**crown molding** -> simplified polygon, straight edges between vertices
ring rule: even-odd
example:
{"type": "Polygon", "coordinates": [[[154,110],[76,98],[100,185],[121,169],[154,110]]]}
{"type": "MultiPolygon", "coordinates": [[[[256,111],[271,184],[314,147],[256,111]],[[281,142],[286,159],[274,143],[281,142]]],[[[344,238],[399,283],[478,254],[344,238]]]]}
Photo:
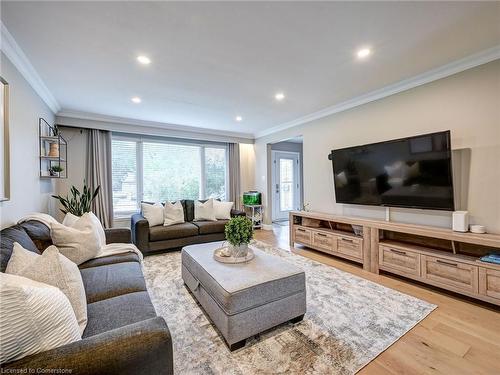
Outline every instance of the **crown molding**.
{"type": "Polygon", "coordinates": [[[7,57],[26,80],[40,97],[47,105],[51,109],[53,113],[57,113],[60,109],[60,105],[45,84],[25,54],[5,26],[3,22],[1,22],[1,49],[7,57]]]}
{"type": "Polygon", "coordinates": [[[256,133],[254,135],[256,139],[307,123],[330,115],[344,111],[414,88],[455,74],[495,60],[500,59],[500,45],[491,48],[450,63],[415,76],[353,98],[310,114],[298,118],[289,122],[284,123],[256,133]]]}
{"type": "Polygon", "coordinates": [[[138,134],[160,135],[186,138],[193,139],[220,141],[224,142],[251,143],[255,142],[252,134],[226,131],[166,123],[127,118],[79,111],[67,110],[63,109],[56,114],[56,123],[59,125],[86,128],[95,128],[119,132],[138,134]]]}

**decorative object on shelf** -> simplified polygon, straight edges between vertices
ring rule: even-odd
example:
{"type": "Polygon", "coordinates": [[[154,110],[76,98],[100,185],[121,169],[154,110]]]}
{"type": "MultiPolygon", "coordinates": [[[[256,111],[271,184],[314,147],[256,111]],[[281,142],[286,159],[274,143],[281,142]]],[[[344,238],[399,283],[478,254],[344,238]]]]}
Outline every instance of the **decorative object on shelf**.
{"type": "Polygon", "coordinates": [[[467,211],[454,211],[452,215],[452,227],[453,231],[462,232],[467,232],[469,228],[469,224],[468,213],[467,211]]]}
{"type": "Polygon", "coordinates": [[[227,240],[231,246],[231,255],[237,258],[246,257],[248,253],[248,245],[253,237],[253,228],[252,221],[245,217],[239,216],[231,219],[225,226],[225,235],[227,240]]]}
{"type": "Polygon", "coordinates": [[[249,205],[245,204],[244,206],[244,210],[247,216],[251,221],[254,229],[258,229],[262,227],[263,210],[263,206],[259,204],[260,205],[249,205]]]}
{"type": "Polygon", "coordinates": [[[59,157],[59,144],[57,143],[50,143],[50,145],[49,152],[47,156],[54,157],[59,157]]]}
{"type": "Polygon", "coordinates": [[[85,213],[91,211],[91,204],[98,194],[100,189],[100,186],[97,187],[93,193],[91,191],[86,184],[85,180],[82,193],[73,185],[70,190],[71,196],[69,194],[65,197],[58,195],[52,195],[52,197],[59,200],[64,209],[59,209],[64,213],[71,213],[77,216],[81,216],[85,213]]]}
{"type": "Polygon", "coordinates": [[[470,228],[471,233],[482,234],[486,233],[486,227],[482,225],[471,225],[470,228]]]}
{"type": "Polygon", "coordinates": [[[311,210],[309,208],[310,204],[308,203],[304,203],[302,207],[302,211],[303,211],[307,212],[311,210]]]}
{"type": "Polygon", "coordinates": [[[55,125],[50,125],[43,118],[39,118],[39,137],[40,167],[40,177],[45,178],[67,178],[67,142],[62,136],[59,128],[55,125]],[[61,168],[56,174],[54,168],[56,166],[61,168]]]}
{"type": "Polygon", "coordinates": [[[0,127],[0,173],[1,177],[0,186],[0,201],[6,201],[10,199],[10,154],[9,131],[9,84],[0,76],[0,116],[1,120],[0,127]]]}
{"type": "Polygon", "coordinates": [[[64,169],[64,168],[58,165],[53,165],[55,166],[50,167],[49,171],[51,176],[55,176],[58,177],[60,172],[61,173],[64,169]]]}
{"type": "Polygon", "coordinates": [[[254,252],[249,248],[245,257],[238,257],[232,256],[232,252],[230,248],[226,246],[215,250],[214,253],[214,259],[221,263],[232,264],[244,263],[248,262],[254,258],[254,252]]]}
{"type": "Polygon", "coordinates": [[[359,236],[363,236],[363,227],[359,225],[351,225],[352,228],[355,235],[359,236]]]}
{"type": "Polygon", "coordinates": [[[491,253],[480,258],[480,261],[483,262],[491,263],[496,264],[500,264],[500,253],[494,252],[495,253],[491,253]]]}

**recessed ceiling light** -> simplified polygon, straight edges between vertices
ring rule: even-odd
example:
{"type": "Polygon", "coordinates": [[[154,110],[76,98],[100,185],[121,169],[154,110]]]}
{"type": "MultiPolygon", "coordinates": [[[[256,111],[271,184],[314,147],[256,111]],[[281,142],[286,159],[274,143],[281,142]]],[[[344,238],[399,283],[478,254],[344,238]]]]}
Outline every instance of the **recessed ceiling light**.
{"type": "Polygon", "coordinates": [[[241,122],[243,120],[242,116],[236,116],[235,119],[237,122],[241,122]]]}
{"type": "Polygon", "coordinates": [[[371,50],[368,48],[363,48],[357,51],[357,56],[359,59],[363,59],[367,57],[371,54],[371,50]]]}
{"type": "Polygon", "coordinates": [[[279,101],[280,101],[284,100],[285,96],[283,92],[279,92],[275,94],[275,99],[279,101]]]}
{"type": "Polygon", "coordinates": [[[138,62],[144,65],[149,65],[151,62],[150,58],[146,57],[148,56],[141,55],[137,57],[138,62]]]}
{"type": "Polygon", "coordinates": [[[142,99],[141,101],[141,98],[136,96],[137,97],[132,97],[131,100],[132,102],[137,104],[141,103],[142,99]]]}

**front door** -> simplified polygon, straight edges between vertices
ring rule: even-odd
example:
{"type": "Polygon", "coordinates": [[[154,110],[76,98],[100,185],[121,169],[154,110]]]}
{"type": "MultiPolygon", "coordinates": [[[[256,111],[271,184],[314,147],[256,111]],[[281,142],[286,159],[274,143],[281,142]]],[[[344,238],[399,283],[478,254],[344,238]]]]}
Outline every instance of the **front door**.
{"type": "Polygon", "coordinates": [[[299,171],[299,154],[294,152],[272,151],[273,175],[273,220],[278,221],[283,220],[287,220],[289,211],[295,210],[299,209],[300,184],[299,171]]]}

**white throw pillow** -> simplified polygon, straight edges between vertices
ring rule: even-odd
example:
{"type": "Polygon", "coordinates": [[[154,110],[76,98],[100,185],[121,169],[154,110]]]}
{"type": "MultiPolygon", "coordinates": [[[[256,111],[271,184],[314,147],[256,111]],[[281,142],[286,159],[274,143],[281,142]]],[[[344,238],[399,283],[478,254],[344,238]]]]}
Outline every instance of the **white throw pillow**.
{"type": "Polygon", "coordinates": [[[148,221],[150,227],[164,224],[164,209],[163,205],[159,203],[151,204],[145,203],[141,203],[141,210],[142,214],[148,221]]]}
{"type": "Polygon", "coordinates": [[[69,300],[73,309],[82,334],[86,326],[87,322],[87,307],[85,290],[80,272],[77,265],[61,254],[55,246],[50,246],[40,255],[31,256],[33,253],[25,249],[17,243],[14,243],[13,251],[7,266],[6,272],[15,271],[14,274],[24,277],[59,288],[66,296],[69,300]]]}
{"type": "Polygon", "coordinates": [[[80,330],[71,305],[67,298],[58,288],[37,282],[18,276],[0,273],[0,314],[1,318],[0,329],[0,363],[8,362],[74,342],[81,339],[80,330]]]}
{"type": "Polygon", "coordinates": [[[102,246],[102,240],[96,227],[96,223],[90,214],[86,213],[75,223],[73,227],[69,227],[59,223],[53,223],[51,226],[51,236],[53,244],[58,247],[60,253],[78,265],[97,256],[102,246]]]}
{"type": "Polygon", "coordinates": [[[215,214],[216,219],[221,220],[219,219],[227,220],[231,219],[231,210],[233,206],[233,202],[223,202],[215,200],[213,200],[213,202],[215,214]]]}
{"type": "MultiPolygon", "coordinates": [[[[93,212],[89,212],[81,217],[79,217],[71,213],[67,213],[64,218],[62,224],[71,227],[78,229],[82,229],[82,221],[79,220],[84,216],[88,219],[90,219],[93,228],[98,237],[100,249],[106,244],[106,238],[104,229],[100,221],[97,217],[93,212]]],[[[86,225],[85,218],[83,221],[83,227],[86,225]]]]}
{"type": "Polygon", "coordinates": [[[80,217],[68,212],[65,216],[62,223],[64,225],[72,227],[78,220],[80,217]]]}
{"type": "Polygon", "coordinates": [[[167,226],[175,224],[183,223],[185,222],[184,217],[184,210],[181,201],[176,201],[175,203],[165,202],[164,211],[164,221],[162,225],[167,226]]]}
{"type": "Polygon", "coordinates": [[[214,200],[212,199],[208,199],[207,201],[203,203],[199,201],[195,201],[194,204],[194,221],[203,221],[201,220],[215,221],[217,220],[215,215],[214,206],[214,200]]]}

